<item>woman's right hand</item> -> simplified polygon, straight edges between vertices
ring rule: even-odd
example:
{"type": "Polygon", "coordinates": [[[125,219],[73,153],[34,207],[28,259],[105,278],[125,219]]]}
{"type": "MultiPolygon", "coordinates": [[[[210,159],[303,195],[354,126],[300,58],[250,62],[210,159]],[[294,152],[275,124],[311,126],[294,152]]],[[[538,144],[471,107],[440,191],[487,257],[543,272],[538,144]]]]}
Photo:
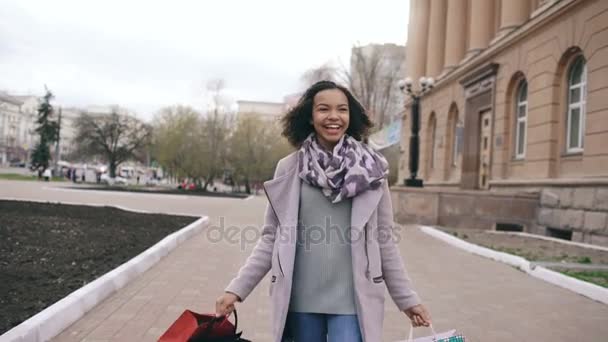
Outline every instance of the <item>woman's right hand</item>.
{"type": "Polygon", "coordinates": [[[226,292],[216,299],[216,316],[228,316],[233,310],[234,312],[235,307],[234,303],[241,300],[235,293],[226,292]]]}

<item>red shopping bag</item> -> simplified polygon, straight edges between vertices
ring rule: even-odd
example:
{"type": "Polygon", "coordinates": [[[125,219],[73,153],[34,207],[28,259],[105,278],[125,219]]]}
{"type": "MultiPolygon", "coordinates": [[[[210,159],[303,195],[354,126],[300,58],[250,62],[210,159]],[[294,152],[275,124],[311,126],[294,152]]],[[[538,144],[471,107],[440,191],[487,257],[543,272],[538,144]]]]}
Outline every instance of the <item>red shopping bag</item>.
{"type": "Polygon", "coordinates": [[[158,342],[240,342],[251,342],[241,338],[242,332],[236,333],[238,321],[236,310],[234,311],[235,321],[234,325],[228,320],[228,316],[223,316],[217,317],[213,314],[200,314],[186,309],[180,316],[159,339],[158,342]]]}

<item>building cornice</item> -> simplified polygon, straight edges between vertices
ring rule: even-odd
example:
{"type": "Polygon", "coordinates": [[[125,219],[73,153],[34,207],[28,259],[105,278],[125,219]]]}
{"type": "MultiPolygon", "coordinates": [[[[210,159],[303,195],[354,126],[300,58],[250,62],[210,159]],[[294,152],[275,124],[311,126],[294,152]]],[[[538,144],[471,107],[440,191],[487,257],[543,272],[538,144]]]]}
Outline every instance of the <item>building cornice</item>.
{"type": "Polygon", "coordinates": [[[467,75],[480,65],[486,63],[490,63],[492,59],[505,50],[510,47],[533,34],[545,25],[568,11],[574,6],[584,2],[584,0],[560,0],[547,5],[542,13],[536,14],[517,29],[507,34],[490,46],[478,54],[469,59],[465,59],[462,64],[452,70],[436,81],[434,88],[424,95],[427,96],[442,88],[450,85],[454,82],[467,75]]]}
{"type": "Polygon", "coordinates": [[[476,83],[482,80],[495,75],[497,72],[500,64],[494,63],[491,63],[484,65],[475,70],[475,69],[469,74],[460,80],[460,84],[466,88],[467,88],[476,83]]]}
{"type": "Polygon", "coordinates": [[[23,104],[23,102],[16,98],[12,96],[5,93],[0,93],[0,101],[6,102],[14,105],[19,106],[23,104]]]}

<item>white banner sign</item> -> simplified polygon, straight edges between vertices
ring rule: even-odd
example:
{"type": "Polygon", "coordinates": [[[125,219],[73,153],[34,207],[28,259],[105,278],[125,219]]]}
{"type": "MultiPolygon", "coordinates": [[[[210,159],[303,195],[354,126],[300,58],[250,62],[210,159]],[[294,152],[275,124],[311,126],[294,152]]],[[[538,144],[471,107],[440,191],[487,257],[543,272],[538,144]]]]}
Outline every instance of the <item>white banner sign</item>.
{"type": "Polygon", "coordinates": [[[387,125],[381,130],[373,134],[369,138],[369,145],[376,150],[380,150],[396,144],[400,142],[401,132],[401,126],[402,128],[401,120],[396,120],[391,123],[387,125]]]}

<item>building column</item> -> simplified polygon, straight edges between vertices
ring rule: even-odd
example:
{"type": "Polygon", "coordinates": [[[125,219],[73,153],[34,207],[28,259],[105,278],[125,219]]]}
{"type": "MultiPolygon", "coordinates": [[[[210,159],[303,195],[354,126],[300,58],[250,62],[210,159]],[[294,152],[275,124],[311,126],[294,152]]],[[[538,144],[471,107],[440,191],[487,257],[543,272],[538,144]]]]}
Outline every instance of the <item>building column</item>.
{"type": "Polygon", "coordinates": [[[443,68],[445,47],[446,25],[446,20],[447,0],[430,0],[430,10],[429,31],[427,51],[426,76],[437,77],[443,68]]]}
{"type": "Polygon", "coordinates": [[[499,31],[498,36],[504,35],[512,31],[518,27],[528,19],[530,12],[530,2],[527,0],[507,0],[509,1],[501,0],[501,14],[500,27],[499,31]]]}
{"type": "Polygon", "coordinates": [[[417,80],[421,77],[425,75],[426,71],[427,47],[427,42],[429,23],[430,6],[428,0],[410,0],[410,15],[408,29],[408,34],[406,60],[407,65],[406,74],[414,80],[414,86],[415,90],[419,86],[417,80]]]}
{"type": "MultiPolygon", "coordinates": [[[[427,44],[430,8],[428,0],[410,0],[410,8],[408,30],[408,34],[406,46],[406,66],[405,75],[412,78],[413,82],[413,89],[419,89],[418,79],[426,74],[427,44]]],[[[403,153],[399,158],[405,158],[405,162],[399,163],[404,167],[399,170],[400,179],[404,179],[410,177],[408,165],[409,155],[409,137],[410,133],[409,128],[409,115],[404,115],[404,121],[402,125],[401,137],[403,144],[403,153]]]]}
{"type": "Polygon", "coordinates": [[[445,45],[444,68],[444,74],[455,68],[461,62],[465,55],[466,48],[467,22],[467,0],[449,0],[447,3],[447,13],[446,28],[447,26],[445,45]]]}
{"type": "Polygon", "coordinates": [[[484,0],[470,0],[469,33],[469,42],[468,46],[467,57],[474,56],[486,48],[487,48],[494,34],[494,20],[495,14],[494,1],[484,0]]]}

